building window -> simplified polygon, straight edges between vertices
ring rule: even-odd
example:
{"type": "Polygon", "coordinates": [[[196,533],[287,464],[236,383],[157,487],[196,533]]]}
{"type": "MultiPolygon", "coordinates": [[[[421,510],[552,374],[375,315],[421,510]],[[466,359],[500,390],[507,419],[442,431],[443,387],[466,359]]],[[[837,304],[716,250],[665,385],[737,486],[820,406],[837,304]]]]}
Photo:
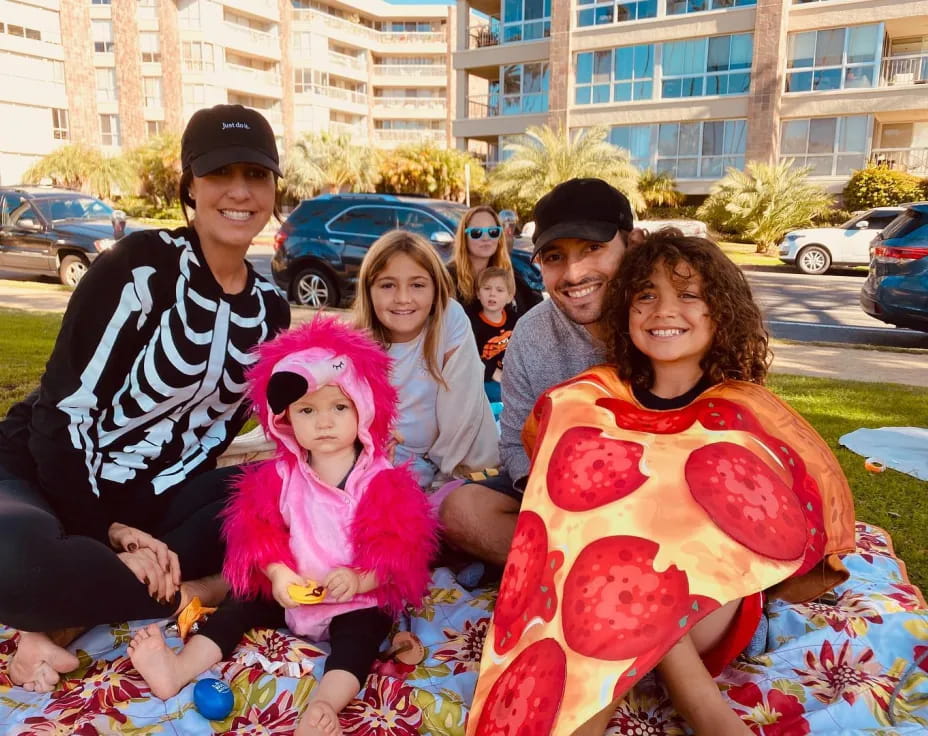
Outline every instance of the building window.
{"type": "Polygon", "coordinates": [[[187,29],[199,29],[200,25],[200,13],[199,0],[180,0],[178,3],[178,23],[180,28],[187,29]]]}
{"type": "Polygon", "coordinates": [[[143,77],[144,99],[144,106],[147,108],[159,108],[163,106],[162,80],[156,77],[143,77]]]}
{"type": "Polygon", "coordinates": [[[68,110],[64,109],[51,108],[52,122],[52,128],[53,138],[57,140],[69,140],[68,110]]]}
{"type": "Polygon", "coordinates": [[[205,85],[199,84],[183,84],[183,102],[188,105],[203,106],[205,103],[205,85]]]}
{"type": "Polygon", "coordinates": [[[161,61],[160,40],[159,33],[155,32],[146,32],[144,31],[139,33],[139,41],[141,52],[141,59],[143,63],[157,63],[161,61]]]}
{"type": "Polygon", "coordinates": [[[101,134],[102,144],[105,146],[120,146],[119,120],[117,115],[109,114],[100,115],[101,134]]]}
{"type": "Polygon", "coordinates": [[[609,141],[629,151],[631,162],[640,169],[651,168],[661,172],[668,172],[679,179],[720,178],[728,167],[743,169],[745,161],[746,133],[746,121],[742,119],[716,121],[668,123],[634,126],[616,126],[610,129],[609,141]]]}
{"type": "Polygon", "coordinates": [[[756,5],[757,0],[668,0],[667,5],[667,15],[695,13],[710,10],[716,10],[734,7],[748,6],[752,6],[756,5]]]}
{"type": "Polygon", "coordinates": [[[164,125],[163,121],[157,120],[146,120],[146,133],[148,137],[158,136],[162,133],[164,125]]]}
{"type": "Polygon", "coordinates": [[[628,2],[622,2],[615,0],[578,0],[578,26],[582,27],[624,22],[647,18],[657,17],[657,0],[635,0],[628,2]]]}
{"type": "Polygon", "coordinates": [[[303,53],[308,54],[311,49],[311,33],[306,31],[297,31],[292,33],[293,50],[297,53],[303,53]]]}
{"type": "Polygon", "coordinates": [[[751,34],[739,34],[664,43],[662,58],[662,97],[671,98],[744,94],[748,92],[750,85],[753,40],[751,34]]]}
{"type": "Polygon", "coordinates": [[[503,43],[542,39],[550,36],[551,0],[503,0],[503,43]]]}
{"type": "Polygon", "coordinates": [[[91,0],[91,4],[94,5],[111,5],[111,0],[91,0]]]}
{"type": "Polygon", "coordinates": [[[504,66],[501,71],[502,83],[502,94],[500,94],[500,84],[496,82],[490,84],[490,106],[494,114],[504,115],[542,113],[548,111],[549,67],[547,63],[539,62],[504,66]]]}
{"type": "Polygon", "coordinates": [[[882,50],[883,24],[874,24],[847,28],[839,28],[790,34],[787,65],[786,92],[803,92],[861,87],[868,88],[875,86],[882,50]]]}
{"type": "Polygon", "coordinates": [[[117,101],[118,92],[116,71],[115,68],[95,68],[96,90],[96,97],[98,102],[113,102],[117,101]]]}
{"type": "Polygon", "coordinates": [[[598,104],[636,100],[651,99],[653,91],[654,45],[641,45],[577,54],[576,69],[575,103],[579,105],[584,104],[598,104]]]}
{"type": "MultiPolygon", "coordinates": [[[[18,25],[10,24],[6,24],[5,28],[5,32],[9,35],[25,38],[32,40],[41,40],[42,36],[39,30],[18,25]]],[[[4,32],[4,25],[0,22],[0,32],[4,32]]]]}
{"type": "Polygon", "coordinates": [[[214,49],[213,44],[200,42],[185,42],[182,43],[182,54],[185,70],[193,72],[210,72],[214,71],[214,49]]]}
{"type": "Polygon", "coordinates": [[[98,53],[110,53],[114,51],[114,44],[113,37],[112,22],[108,20],[92,20],[92,36],[94,44],[94,51],[98,53]]]}
{"type": "Polygon", "coordinates": [[[833,117],[787,120],[781,124],[780,160],[794,159],[796,166],[811,166],[811,176],[848,176],[854,170],[863,168],[866,163],[871,126],[870,116],[833,117]]]}
{"type": "Polygon", "coordinates": [[[65,73],[64,64],[62,61],[50,60],[53,81],[59,83],[65,83],[65,73]]]}
{"type": "Polygon", "coordinates": [[[158,4],[159,0],[138,0],[138,18],[142,19],[157,20],[158,18],[158,4]]]}

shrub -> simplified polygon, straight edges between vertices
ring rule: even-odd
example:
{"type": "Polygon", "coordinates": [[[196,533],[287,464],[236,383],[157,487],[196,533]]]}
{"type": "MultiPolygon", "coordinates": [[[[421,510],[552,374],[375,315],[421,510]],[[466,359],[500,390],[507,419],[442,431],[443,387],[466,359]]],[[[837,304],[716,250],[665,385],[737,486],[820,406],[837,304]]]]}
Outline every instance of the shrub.
{"type": "Polygon", "coordinates": [[[920,199],[924,195],[918,178],[908,173],[881,166],[869,166],[854,173],[843,190],[844,203],[849,210],[862,210],[874,207],[895,205],[920,199]]]}
{"type": "Polygon", "coordinates": [[[641,215],[639,219],[655,220],[674,219],[698,219],[697,213],[698,205],[682,205],[674,207],[650,207],[641,215]]]}
{"type": "Polygon", "coordinates": [[[852,217],[853,213],[845,209],[835,208],[824,212],[815,218],[815,225],[824,227],[827,226],[837,226],[844,223],[852,217]]]}

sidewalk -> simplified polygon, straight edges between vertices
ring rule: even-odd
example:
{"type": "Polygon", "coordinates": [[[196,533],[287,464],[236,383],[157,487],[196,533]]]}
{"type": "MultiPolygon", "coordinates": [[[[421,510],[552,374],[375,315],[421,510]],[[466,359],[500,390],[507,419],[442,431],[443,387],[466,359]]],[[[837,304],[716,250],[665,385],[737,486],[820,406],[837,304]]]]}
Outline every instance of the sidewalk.
{"type": "MultiPolygon", "coordinates": [[[[928,387],[928,352],[897,352],[772,341],[771,345],[774,355],[772,372],[878,383],[891,383],[928,387]]],[[[47,289],[37,284],[19,286],[7,281],[0,284],[0,307],[35,311],[64,312],[71,292],[49,285],[47,289]]],[[[304,307],[292,306],[292,324],[300,324],[312,318],[314,311],[304,307]]]]}

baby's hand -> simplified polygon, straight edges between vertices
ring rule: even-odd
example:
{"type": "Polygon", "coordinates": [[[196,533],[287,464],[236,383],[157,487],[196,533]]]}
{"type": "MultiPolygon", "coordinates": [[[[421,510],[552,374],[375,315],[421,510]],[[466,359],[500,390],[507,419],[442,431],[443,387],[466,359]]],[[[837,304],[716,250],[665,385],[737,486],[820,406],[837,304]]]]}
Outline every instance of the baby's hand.
{"type": "Polygon", "coordinates": [[[340,603],[349,601],[358,593],[361,582],[360,577],[357,572],[349,568],[341,567],[332,570],[325,579],[324,584],[329,594],[335,601],[340,603]]]}
{"type": "Polygon", "coordinates": [[[288,591],[289,585],[296,585],[301,586],[305,584],[305,580],[288,566],[281,563],[273,563],[266,569],[266,574],[270,581],[272,586],[272,591],[274,599],[284,608],[294,608],[300,604],[292,598],[288,591]]]}

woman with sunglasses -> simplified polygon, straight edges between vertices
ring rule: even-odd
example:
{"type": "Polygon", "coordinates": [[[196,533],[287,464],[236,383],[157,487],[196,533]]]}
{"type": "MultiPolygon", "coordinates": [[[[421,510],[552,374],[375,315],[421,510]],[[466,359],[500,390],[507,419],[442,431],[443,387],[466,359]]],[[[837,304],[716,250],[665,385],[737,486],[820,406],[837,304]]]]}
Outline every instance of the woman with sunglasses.
{"type": "MultiPolygon", "coordinates": [[[[460,221],[453,244],[452,260],[447,265],[456,289],[456,296],[469,315],[479,311],[481,306],[477,298],[477,277],[487,266],[513,271],[509,250],[512,244],[508,241],[505,230],[497,213],[493,208],[481,205],[468,210],[460,221]]],[[[523,313],[540,300],[540,296],[514,272],[516,284],[516,312],[523,313]]]]}

